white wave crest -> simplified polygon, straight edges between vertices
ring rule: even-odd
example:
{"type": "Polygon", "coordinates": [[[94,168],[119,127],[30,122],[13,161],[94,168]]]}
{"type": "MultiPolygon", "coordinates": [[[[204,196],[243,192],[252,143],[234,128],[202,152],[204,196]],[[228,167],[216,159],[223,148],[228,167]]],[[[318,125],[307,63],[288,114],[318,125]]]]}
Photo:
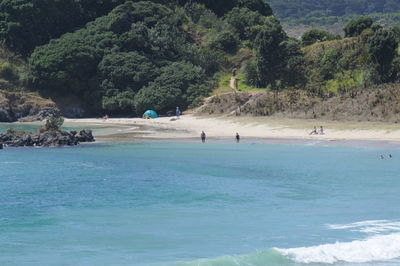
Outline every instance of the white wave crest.
{"type": "Polygon", "coordinates": [[[338,242],[334,244],[326,244],[317,246],[286,249],[275,249],[283,255],[299,263],[327,263],[332,264],[337,262],[360,263],[391,260],[400,257],[400,233],[394,233],[396,234],[374,236],[365,240],[360,240],[342,243],[338,242]]]}
{"type": "Polygon", "coordinates": [[[400,230],[400,221],[396,220],[373,220],[369,221],[365,221],[348,224],[337,224],[327,225],[329,229],[338,230],[348,230],[357,232],[370,233],[374,233],[395,232],[399,232],[400,230]]]}

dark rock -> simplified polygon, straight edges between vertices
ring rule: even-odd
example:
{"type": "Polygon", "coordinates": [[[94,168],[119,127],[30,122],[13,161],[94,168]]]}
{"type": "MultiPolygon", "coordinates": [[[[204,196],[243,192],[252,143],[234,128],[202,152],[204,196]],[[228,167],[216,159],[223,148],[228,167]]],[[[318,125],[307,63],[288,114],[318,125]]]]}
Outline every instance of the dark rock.
{"type": "Polygon", "coordinates": [[[94,142],[95,140],[92,134],[92,130],[81,130],[78,135],[76,131],[71,132],[61,131],[48,131],[38,134],[16,131],[9,130],[6,134],[0,134],[0,143],[10,147],[37,146],[53,147],[58,146],[73,146],[79,144],[79,142],[94,142]]]}

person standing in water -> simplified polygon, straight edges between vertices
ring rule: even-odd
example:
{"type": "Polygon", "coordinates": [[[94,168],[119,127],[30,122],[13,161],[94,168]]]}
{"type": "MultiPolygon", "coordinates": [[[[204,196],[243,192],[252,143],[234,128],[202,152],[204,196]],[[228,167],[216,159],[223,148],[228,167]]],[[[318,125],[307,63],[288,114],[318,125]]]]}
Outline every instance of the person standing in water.
{"type": "Polygon", "coordinates": [[[240,141],[240,137],[239,133],[236,133],[235,139],[236,137],[236,142],[239,143],[240,141]]]}
{"type": "Polygon", "coordinates": [[[205,143],[206,137],[206,135],[204,131],[202,131],[201,135],[201,139],[203,143],[205,143]]]}

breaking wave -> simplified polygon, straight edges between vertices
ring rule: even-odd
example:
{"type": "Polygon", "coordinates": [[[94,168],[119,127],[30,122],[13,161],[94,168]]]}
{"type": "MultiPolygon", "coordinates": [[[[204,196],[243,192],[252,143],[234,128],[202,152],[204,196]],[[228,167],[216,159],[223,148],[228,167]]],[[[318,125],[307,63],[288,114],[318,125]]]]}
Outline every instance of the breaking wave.
{"type": "Polygon", "coordinates": [[[351,262],[356,263],[391,260],[400,257],[400,233],[393,234],[373,236],[365,240],[358,240],[350,242],[339,242],[332,244],[325,244],[317,246],[286,249],[275,249],[280,252],[280,253],[297,262],[304,263],[325,263],[332,264],[338,262],[351,262]]]}
{"type": "Polygon", "coordinates": [[[400,221],[396,220],[372,220],[346,224],[331,224],[326,226],[333,230],[348,230],[358,232],[367,233],[371,236],[363,240],[357,240],[349,242],[339,242],[306,247],[291,248],[287,249],[275,248],[246,255],[234,256],[224,256],[212,259],[199,260],[191,262],[180,263],[176,265],[189,266],[193,265],[200,266],[267,266],[316,264],[320,265],[331,264],[354,263],[362,263],[385,262],[396,259],[400,259],[400,221]]]}

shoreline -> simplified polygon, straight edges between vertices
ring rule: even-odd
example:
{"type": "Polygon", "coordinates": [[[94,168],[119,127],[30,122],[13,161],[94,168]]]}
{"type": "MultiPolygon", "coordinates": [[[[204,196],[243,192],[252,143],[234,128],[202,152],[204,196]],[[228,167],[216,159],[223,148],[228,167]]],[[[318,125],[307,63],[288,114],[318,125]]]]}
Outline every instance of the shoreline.
{"type": "MultiPolygon", "coordinates": [[[[176,117],[163,117],[155,119],[129,118],[112,118],[105,120],[98,118],[65,119],[64,127],[71,128],[82,128],[93,129],[97,143],[159,142],[200,142],[200,134],[203,129],[207,135],[207,142],[215,142],[224,143],[235,142],[234,137],[237,131],[241,137],[241,143],[291,144],[329,146],[348,146],[367,147],[400,148],[400,126],[396,124],[373,122],[351,122],[329,121],[260,117],[199,116],[188,114],[176,119],[176,117]],[[323,124],[326,133],[322,135],[308,135],[314,126],[318,127],[323,124]]],[[[22,122],[9,124],[17,126],[29,125],[40,126],[43,122],[26,123],[22,122]]]]}
{"type": "Polygon", "coordinates": [[[179,141],[185,139],[200,139],[200,132],[204,130],[207,135],[207,139],[233,139],[237,131],[240,135],[242,140],[251,139],[301,140],[306,141],[378,141],[400,143],[400,126],[396,124],[369,122],[344,122],[272,118],[256,117],[206,117],[189,115],[185,115],[177,119],[174,117],[163,117],[155,119],[129,118],[111,118],[107,120],[97,119],[65,119],[66,125],[75,125],[96,126],[114,128],[119,128],[117,131],[113,130],[102,133],[96,137],[103,138],[112,138],[113,136],[118,139],[162,139],[179,141]],[[324,126],[325,131],[325,135],[308,135],[314,126],[320,127],[320,125],[324,126]]]}

